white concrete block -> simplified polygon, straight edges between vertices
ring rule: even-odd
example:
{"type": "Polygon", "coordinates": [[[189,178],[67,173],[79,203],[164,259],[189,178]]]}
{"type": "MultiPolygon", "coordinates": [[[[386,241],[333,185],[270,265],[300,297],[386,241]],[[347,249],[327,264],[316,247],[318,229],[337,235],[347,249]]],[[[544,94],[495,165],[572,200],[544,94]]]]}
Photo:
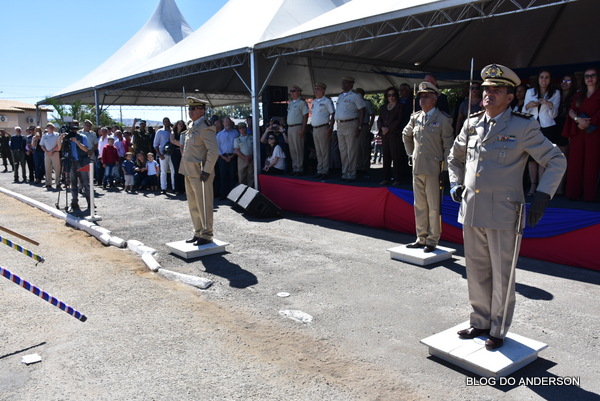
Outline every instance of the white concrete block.
{"type": "Polygon", "coordinates": [[[140,255],[143,255],[144,253],[148,253],[152,255],[154,255],[157,253],[156,249],[146,246],[142,244],[143,245],[139,245],[134,251],[140,255]]]}
{"type": "Polygon", "coordinates": [[[110,245],[120,248],[125,248],[127,244],[127,243],[125,240],[115,236],[111,236],[110,239],[110,245]]]}
{"type": "Polygon", "coordinates": [[[97,238],[105,245],[109,245],[110,243],[110,235],[106,234],[102,234],[98,237],[97,238]]]}
{"type": "Polygon", "coordinates": [[[405,244],[399,246],[387,249],[390,254],[391,259],[398,260],[421,266],[437,263],[449,259],[451,259],[456,250],[454,249],[441,246],[437,246],[433,252],[425,253],[422,248],[407,248],[405,244]]]}
{"type": "Polygon", "coordinates": [[[141,255],[142,259],[149,269],[155,272],[159,270],[161,266],[160,265],[150,253],[144,253],[141,255]]]}
{"type": "Polygon", "coordinates": [[[183,240],[174,242],[166,243],[166,246],[170,248],[171,252],[186,259],[196,258],[208,255],[226,252],[226,246],[230,245],[229,243],[215,239],[213,239],[213,242],[202,246],[197,246],[187,243],[183,240]]]}
{"type": "Polygon", "coordinates": [[[137,253],[136,249],[140,246],[144,244],[137,240],[129,240],[128,239],[127,244],[128,249],[132,251],[137,253]]]}
{"type": "Polygon", "coordinates": [[[184,274],[177,272],[172,271],[165,269],[160,269],[158,273],[162,275],[166,278],[172,280],[179,281],[184,283],[201,289],[205,289],[209,287],[213,284],[213,281],[205,278],[184,274]]]}
{"type": "Polygon", "coordinates": [[[470,323],[467,321],[456,326],[421,340],[420,342],[429,347],[430,354],[481,376],[497,378],[507,376],[537,359],[539,352],[546,349],[549,345],[509,332],[506,337],[502,347],[490,351],[485,348],[485,336],[478,337],[473,339],[462,339],[458,337],[457,332],[462,329],[470,327],[470,323]]]}

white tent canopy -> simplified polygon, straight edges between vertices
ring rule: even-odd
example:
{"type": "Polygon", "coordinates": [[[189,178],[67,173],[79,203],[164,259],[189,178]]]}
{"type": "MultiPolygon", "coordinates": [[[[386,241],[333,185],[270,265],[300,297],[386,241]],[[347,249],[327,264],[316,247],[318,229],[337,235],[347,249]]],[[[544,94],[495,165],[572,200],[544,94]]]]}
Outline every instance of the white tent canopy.
{"type": "Polygon", "coordinates": [[[190,35],[193,31],[181,13],[174,0],[161,0],[151,17],[140,30],[107,60],[83,78],[65,88],[52,97],[62,98],[66,101],[78,99],[83,96],[90,96],[90,92],[96,87],[119,78],[130,75],[142,64],[160,54],[190,35]]]}
{"type": "MultiPolygon", "coordinates": [[[[94,103],[94,90],[100,91],[102,104],[138,105],[182,105],[182,91],[199,92],[214,105],[250,102],[249,85],[250,87],[248,51],[256,43],[276,37],[291,28],[308,21],[350,0],[308,0],[301,2],[294,0],[259,0],[250,2],[245,0],[231,0],[201,27],[176,45],[164,49],[151,58],[139,59],[132,65],[118,69],[110,76],[97,74],[98,69],[83,80],[54,96],[66,102],[77,99],[87,103],[94,103]],[[202,75],[201,86],[211,85],[200,89],[196,85],[197,79],[189,79],[190,75],[205,74],[218,70],[217,77],[202,75]],[[233,16],[244,16],[246,22],[241,27],[232,24],[233,16]],[[152,86],[144,87],[145,82],[152,82],[152,86]],[[246,69],[240,75],[236,68],[246,69]]],[[[135,38],[140,41],[145,40],[143,35],[152,34],[143,29],[122,48],[128,48],[135,38]]],[[[115,59],[115,54],[104,65],[115,59]]],[[[160,4],[155,14],[159,12],[160,4]]]]}
{"type": "MultiPolygon", "coordinates": [[[[391,85],[420,80],[424,71],[443,73],[449,79],[467,79],[470,59],[475,58],[477,69],[493,61],[519,69],[553,66],[572,68],[574,64],[590,63],[600,60],[600,45],[595,39],[598,0],[399,0],[303,1],[301,8],[296,0],[258,1],[233,0],[189,37],[144,64],[139,64],[136,71],[94,86],[104,97],[105,104],[181,105],[182,89],[208,99],[213,106],[245,102],[259,95],[264,85],[301,85],[309,95],[313,82],[322,81],[328,84],[328,93],[333,94],[340,92],[340,76],[354,75],[358,85],[369,91],[380,91],[391,85]],[[219,27],[229,25],[232,15],[244,15],[254,24],[247,30],[226,30],[219,27]]],[[[93,103],[90,90],[77,93],[82,100],[93,103]]]]}

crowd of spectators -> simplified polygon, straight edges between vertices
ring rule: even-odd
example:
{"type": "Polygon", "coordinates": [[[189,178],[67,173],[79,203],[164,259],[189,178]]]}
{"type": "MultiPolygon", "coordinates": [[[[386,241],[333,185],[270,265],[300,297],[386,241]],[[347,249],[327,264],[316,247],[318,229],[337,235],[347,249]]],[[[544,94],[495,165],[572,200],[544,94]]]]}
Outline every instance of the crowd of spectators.
{"type": "MultiPolygon", "coordinates": [[[[402,131],[418,104],[407,83],[386,89],[377,120],[375,110],[360,88],[354,89],[354,77],[343,77],[342,90],[335,103],[325,95],[327,84],[319,82],[313,86],[314,95],[307,100],[302,97],[302,89],[296,85],[290,86],[290,98],[287,116],[273,116],[261,127],[258,135],[253,136],[251,119],[235,124],[232,118],[212,116],[210,120],[216,127],[219,152],[215,183],[215,195],[223,199],[239,182],[254,187],[254,140],[260,140],[259,174],[311,175],[320,180],[330,179],[330,171],[341,170],[341,181],[355,181],[357,176],[368,172],[372,164],[383,163],[383,179],[379,185],[400,185],[400,177],[412,174],[402,140],[402,131]]],[[[589,68],[580,75],[568,74],[556,79],[547,68],[529,79],[529,86],[521,85],[517,87],[512,107],[514,111],[531,114],[540,124],[542,131],[568,158],[568,171],[558,193],[574,200],[596,201],[600,166],[600,95],[596,68],[589,68]]],[[[87,138],[88,155],[95,165],[95,184],[106,189],[121,187],[127,192],[144,191],[181,194],[185,192],[183,176],[177,172],[181,161],[181,148],[186,132],[186,122],[180,120],[173,124],[169,118],[164,118],[161,126],[155,128],[135,119],[132,128],[123,131],[117,126],[92,129],[93,124],[86,120],[80,133],[87,138]]],[[[25,181],[52,189],[65,182],[60,176],[61,167],[59,134],[51,122],[45,128],[30,126],[24,132],[17,126],[12,134],[0,130],[0,153],[5,173],[11,167],[15,182],[25,181]]],[[[455,135],[460,131],[469,114],[480,110],[482,98],[480,82],[466,84],[463,98],[458,100],[451,115],[446,96],[439,96],[436,107],[454,117],[453,122],[455,135]]],[[[525,178],[530,194],[534,193],[544,169],[531,160],[525,178]]],[[[428,73],[423,80],[437,86],[436,77],[428,73]]]]}

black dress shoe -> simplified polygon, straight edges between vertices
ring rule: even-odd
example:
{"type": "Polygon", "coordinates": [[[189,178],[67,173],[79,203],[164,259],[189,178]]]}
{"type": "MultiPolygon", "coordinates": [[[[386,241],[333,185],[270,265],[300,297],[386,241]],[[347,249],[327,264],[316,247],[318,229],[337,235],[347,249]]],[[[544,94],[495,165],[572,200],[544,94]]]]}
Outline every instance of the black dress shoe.
{"type": "Polygon", "coordinates": [[[430,245],[426,245],[424,249],[424,252],[427,253],[433,252],[436,248],[435,246],[430,245]]]}
{"type": "Polygon", "coordinates": [[[214,241],[210,240],[204,238],[200,238],[193,244],[196,246],[200,246],[208,244],[213,242],[214,241]]]}
{"type": "Polygon", "coordinates": [[[457,332],[460,338],[468,339],[472,339],[476,337],[484,335],[488,335],[490,331],[489,329],[479,329],[472,326],[470,328],[464,329],[457,332]]]}
{"type": "Polygon", "coordinates": [[[418,242],[416,242],[406,245],[406,248],[424,248],[425,246],[425,244],[422,244],[418,242]]]}
{"type": "Polygon", "coordinates": [[[200,238],[195,236],[191,238],[185,240],[186,243],[193,243],[199,240],[200,238]]]}
{"type": "Polygon", "coordinates": [[[502,338],[492,337],[494,336],[489,336],[487,340],[485,342],[486,349],[491,350],[496,349],[502,346],[504,341],[502,338]]]}

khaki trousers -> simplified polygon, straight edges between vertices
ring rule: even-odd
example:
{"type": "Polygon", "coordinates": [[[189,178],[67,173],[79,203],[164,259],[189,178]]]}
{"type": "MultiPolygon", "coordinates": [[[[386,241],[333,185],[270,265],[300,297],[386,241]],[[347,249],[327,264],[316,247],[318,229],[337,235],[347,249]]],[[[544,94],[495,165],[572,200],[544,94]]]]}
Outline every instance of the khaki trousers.
{"type": "Polygon", "coordinates": [[[317,159],[317,174],[328,174],[329,170],[329,162],[330,142],[329,137],[327,134],[329,127],[328,125],[317,128],[313,128],[313,138],[315,146],[317,159]]]}
{"type": "Polygon", "coordinates": [[[212,241],[213,235],[213,186],[214,176],[212,173],[206,182],[204,182],[204,197],[203,194],[203,186],[200,177],[191,177],[185,176],[185,186],[188,205],[194,229],[194,236],[212,241]],[[204,218],[204,207],[206,207],[206,222],[204,218]],[[204,205],[204,198],[206,201],[206,205],[204,205]]]}
{"type": "Polygon", "coordinates": [[[371,145],[370,136],[370,126],[367,124],[361,124],[361,130],[360,135],[358,139],[357,160],[357,170],[364,171],[370,168],[371,145]]]}
{"type": "Polygon", "coordinates": [[[358,152],[358,143],[357,130],[359,125],[358,119],[345,122],[339,122],[337,125],[338,140],[342,164],[342,179],[356,179],[356,171],[358,152]]]}
{"type": "Polygon", "coordinates": [[[298,125],[293,127],[288,128],[288,141],[292,162],[292,166],[293,172],[303,172],[304,150],[304,137],[300,137],[300,133],[302,126],[298,125]]]}
{"type": "Polygon", "coordinates": [[[250,163],[240,157],[237,157],[238,180],[240,184],[244,184],[250,187],[254,187],[254,169],[253,160],[250,161],[250,163]]]}
{"type": "Polygon", "coordinates": [[[416,227],[417,241],[422,244],[434,246],[437,246],[441,235],[441,216],[439,176],[421,175],[413,175],[414,206],[416,227]]]}
{"type": "Polygon", "coordinates": [[[58,151],[50,155],[46,152],[44,156],[45,174],[45,186],[53,186],[52,174],[54,168],[54,177],[57,186],[60,182],[60,172],[61,168],[60,159],[60,155],[58,151]]]}
{"type": "Polygon", "coordinates": [[[469,298],[473,311],[470,316],[470,324],[476,328],[485,329],[490,329],[490,335],[502,339],[505,335],[500,334],[501,327],[507,293],[509,301],[506,313],[505,334],[509,329],[513,318],[515,303],[515,290],[514,281],[509,289],[508,285],[513,253],[515,245],[516,234],[514,230],[500,230],[472,227],[464,224],[463,231],[469,298]]]}

